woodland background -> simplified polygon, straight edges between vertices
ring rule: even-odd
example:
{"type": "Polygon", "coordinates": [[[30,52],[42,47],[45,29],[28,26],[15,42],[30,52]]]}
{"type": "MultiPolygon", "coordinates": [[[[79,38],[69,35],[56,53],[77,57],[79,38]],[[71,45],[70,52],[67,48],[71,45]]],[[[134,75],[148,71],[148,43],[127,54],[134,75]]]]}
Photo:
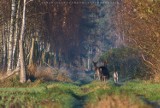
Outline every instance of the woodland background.
{"type": "Polygon", "coordinates": [[[0,65],[1,73],[6,73],[9,75],[20,69],[20,82],[26,82],[27,79],[35,75],[35,70],[44,70],[45,67],[68,70],[67,75],[74,77],[74,75],[78,75],[78,72],[88,72],[93,69],[92,61],[107,61],[109,69],[111,73],[116,70],[118,70],[122,79],[133,78],[138,78],[149,79],[155,81],[160,81],[159,69],[160,65],[159,49],[160,39],[160,4],[158,0],[111,0],[96,0],[90,1],[78,0],[74,1],[70,0],[63,0],[59,1],[53,0],[0,0],[0,65]]]}

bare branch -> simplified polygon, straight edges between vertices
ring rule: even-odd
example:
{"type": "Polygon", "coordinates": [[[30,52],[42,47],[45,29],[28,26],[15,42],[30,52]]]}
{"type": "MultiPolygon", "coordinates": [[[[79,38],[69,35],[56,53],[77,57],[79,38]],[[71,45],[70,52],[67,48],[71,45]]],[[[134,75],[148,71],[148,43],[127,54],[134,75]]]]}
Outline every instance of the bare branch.
{"type": "Polygon", "coordinates": [[[155,67],[155,65],[149,61],[145,59],[144,55],[142,53],[142,57],[144,61],[155,67]]]}

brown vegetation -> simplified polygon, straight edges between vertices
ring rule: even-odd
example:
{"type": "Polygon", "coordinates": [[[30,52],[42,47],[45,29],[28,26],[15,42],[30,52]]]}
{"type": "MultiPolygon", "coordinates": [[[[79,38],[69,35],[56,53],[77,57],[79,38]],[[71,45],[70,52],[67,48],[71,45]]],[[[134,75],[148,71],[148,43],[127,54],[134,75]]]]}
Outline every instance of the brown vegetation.
{"type": "Polygon", "coordinates": [[[107,97],[103,99],[98,99],[100,100],[96,103],[90,103],[85,106],[85,108],[151,108],[151,107],[146,105],[142,103],[139,99],[134,101],[130,98],[126,96],[122,95],[120,96],[116,96],[112,95],[114,96],[107,96],[107,97]]]}
{"type": "Polygon", "coordinates": [[[160,81],[160,78],[156,78],[160,76],[159,72],[160,70],[159,65],[160,67],[160,54],[159,56],[160,50],[160,26],[159,28],[160,22],[159,18],[160,16],[160,12],[159,10],[160,4],[158,0],[157,1],[147,0],[123,0],[117,7],[117,13],[115,21],[115,23],[118,36],[119,34],[122,38],[124,43],[130,45],[131,47],[138,48],[146,65],[147,66],[153,70],[149,72],[155,77],[153,77],[154,81],[160,81]]]}
{"type": "Polygon", "coordinates": [[[48,67],[41,66],[43,67],[38,66],[38,67],[35,65],[30,65],[28,68],[28,75],[27,73],[28,78],[32,80],[39,79],[47,81],[58,81],[67,82],[71,82],[71,80],[67,75],[68,71],[64,69],[60,69],[48,67]]]}

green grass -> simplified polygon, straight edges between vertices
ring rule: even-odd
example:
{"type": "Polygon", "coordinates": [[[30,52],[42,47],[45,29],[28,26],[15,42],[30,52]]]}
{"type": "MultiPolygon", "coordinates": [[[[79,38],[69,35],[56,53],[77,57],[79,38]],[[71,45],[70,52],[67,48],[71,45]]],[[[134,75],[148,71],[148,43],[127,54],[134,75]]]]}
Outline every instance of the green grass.
{"type": "Polygon", "coordinates": [[[102,99],[107,97],[108,96],[116,95],[117,96],[126,96],[133,99],[133,101],[140,97],[137,96],[143,96],[149,100],[152,101],[158,101],[160,98],[160,84],[156,84],[148,82],[147,83],[143,81],[133,81],[124,83],[122,86],[115,86],[114,84],[110,83],[104,83],[96,81],[80,86],[77,85],[73,83],[51,82],[53,83],[32,83],[24,85],[21,87],[14,87],[0,88],[0,107],[9,107],[14,106],[18,108],[23,106],[24,108],[29,106],[32,108],[48,108],[52,107],[61,108],[81,108],[85,106],[86,104],[91,103],[95,103],[102,99]]]}
{"type": "Polygon", "coordinates": [[[131,82],[125,83],[125,85],[119,88],[117,88],[119,92],[120,91],[123,92],[128,95],[132,94],[135,95],[141,95],[145,97],[146,98],[151,101],[155,101],[160,100],[160,84],[153,83],[149,82],[139,81],[133,81],[131,82]]]}

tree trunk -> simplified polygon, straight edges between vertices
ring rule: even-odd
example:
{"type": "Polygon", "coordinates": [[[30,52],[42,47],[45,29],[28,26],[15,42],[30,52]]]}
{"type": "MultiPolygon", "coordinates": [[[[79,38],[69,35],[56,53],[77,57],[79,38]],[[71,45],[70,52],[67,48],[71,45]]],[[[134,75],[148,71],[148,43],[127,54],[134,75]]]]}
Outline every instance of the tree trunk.
{"type": "Polygon", "coordinates": [[[7,39],[5,35],[5,25],[4,23],[3,30],[3,72],[6,68],[7,56],[7,39]]]}
{"type": "Polygon", "coordinates": [[[26,4],[26,0],[24,0],[23,9],[22,23],[21,30],[20,38],[19,42],[20,56],[20,81],[21,83],[25,83],[26,81],[26,73],[24,59],[23,43],[24,36],[25,26],[25,18],[26,4]]]}
{"type": "Polygon", "coordinates": [[[23,45],[23,41],[21,40],[19,41],[20,55],[20,82],[22,83],[26,82],[26,73],[24,60],[24,56],[23,45]]]}
{"type": "Polygon", "coordinates": [[[58,65],[57,64],[57,55],[55,51],[54,56],[54,66],[58,65]]]}
{"type": "Polygon", "coordinates": [[[18,55],[17,65],[16,68],[20,70],[20,52],[18,55]]]}
{"type": "MultiPolygon", "coordinates": [[[[18,21],[19,15],[20,1],[20,0],[18,1],[18,5],[16,15],[15,29],[14,37],[14,41],[13,50],[12,55],[13,53],[13,58],[12,67],[16,66],[13,64],[16,63],[15,60],[15,56],[17,45],[18,33],[19,35],[18,29],[19,31],[18,27],[18,23],[19,19],[18,21]]],[[[18,60],[17,59],[17,61],[18,61],[18,60]]]]}
{"type": "Polygon", "coordinates": [[[16,0],[12,0],[12,6],[11,19],[10,32],[9,38],[8,49],[8,61],[7,65],[8,64],[7,71],[8,75],[11,71],[12,69],[12,64],[13,60],[12,62],[13,54],[12,55],[13,47],[13,37],[15,24],[16,16],[16,0]]]}
{"type": "Polygon", "coordinates": [[[90,65],[91,61],[90,63],[91,59],[91,48],[89,47],[88,55],[87,62],[87,69],[90,70],[90,65]]]}
{"type": "Polygon", "coordinates": [[[87,64],[87,70],[90,70],[90,57],[88,55],[87,64]]]}
{"type": "Polygon", "coordinates": [[[34,49],[35,41],[33,37],[32,39],[32,45],[30,51],[30,52],[29,65],[33,64],[34,49]]]}

